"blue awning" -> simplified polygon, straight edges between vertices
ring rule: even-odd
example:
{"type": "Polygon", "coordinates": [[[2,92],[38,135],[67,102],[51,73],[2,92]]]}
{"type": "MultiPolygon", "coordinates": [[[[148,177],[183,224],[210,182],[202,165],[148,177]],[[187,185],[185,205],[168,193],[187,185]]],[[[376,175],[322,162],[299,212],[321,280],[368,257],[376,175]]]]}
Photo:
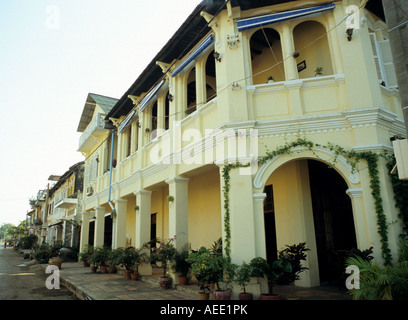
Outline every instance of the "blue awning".
{"type": "Polygon", "coordinates": [[[120,124],[119,127],[119,131],[120,133],[124,130],[128,123],[130,123],[136,112],[135,108],[120,124]]]}
{"type": "Polygon", "coordinates": [[[335,6],[334,2],[329,4],[301,9],[294,10],[277,13],[261,16],[255,17],[239,20],[237,22],[238,31],[241,31],[270,24],[277,22],[295,18],[327,10],[333,9],[335,6]]]}
{"type": "Polygon", "coordinates": [[[143,111],[143,110],[149,102],[155,95],[162,86],[165,83],[166,79],[162,79],[149,93],[145,96],[141,102],[140,107],[140,112],[143,111]]]}
{"type": "Polygon", "coordinates": [[[213,43],[214,39],[214,34],[212,33],[205,38],[201,42],[181,63],[177,66],[171,75],[173,77],[177,75],[186,66],[193,60],[211,44],[213,43]]]}

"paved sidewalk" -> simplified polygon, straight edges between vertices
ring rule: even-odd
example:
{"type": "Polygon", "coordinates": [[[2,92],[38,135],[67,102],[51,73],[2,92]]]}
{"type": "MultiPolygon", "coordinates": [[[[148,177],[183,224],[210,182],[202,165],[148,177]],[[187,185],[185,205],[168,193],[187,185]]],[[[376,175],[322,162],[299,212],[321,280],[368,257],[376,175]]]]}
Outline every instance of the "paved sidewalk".
{"type": "MultiPolygon", "coordinates": [[[[81,300],[87,299],[96,300],[197,300],[198,296],[196,293],[173,289],[160,289],[158,282],[153,278],[140,280],[136,281],[124,278],[123,273],[116,273],[112,274],[108,273],[103,274],[99,272],[93,273],[89,267],[84,267],[82,263],[72,262],[63,262],[60,271],[60,283],[76,295],[81,300]]],[[[49,265],[43,264],[44,270],[49,265]]]]}
{"type": "MultiPolygon", "coordinates": [[[[198,287],[195,283],[185,286],[178,286],[172,289],[160,289],[158,281],[161,270],[154,270],[153,276],[144,276],[137,281],[125,279],[122,272],[111,274],[93,273],[89,267],[84,267],[82,263],[74,262],[63,262],[60,272],[60,278],[61,284],[75,294],[79,299],[106,300],[198,300],[198,287]]],[[[286,286],[276,286],[275,291],[282,295],[286,299],[291,296],[296,296],[301,300],[352,300],[351,296],[335,287],[327,286],[328,287],[305,288],[290,285],[286,286]]],[[[45,269],[48,265],[40,265],[45,269]]]]}

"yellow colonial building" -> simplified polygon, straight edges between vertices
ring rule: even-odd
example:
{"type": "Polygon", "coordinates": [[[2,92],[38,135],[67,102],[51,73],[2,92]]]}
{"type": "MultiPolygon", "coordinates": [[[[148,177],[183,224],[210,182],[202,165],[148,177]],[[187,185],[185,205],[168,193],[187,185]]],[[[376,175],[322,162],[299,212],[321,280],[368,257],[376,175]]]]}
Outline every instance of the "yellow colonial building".
{"type": "Polygon", "coordinates": [[[370,155],[392,152],[391,137],[405,133],[386,25],[381,17],[381,12],[357,1],[202,1],[119,100],[90,94],[85,105],[78,130],[82,132],[79,149],[85,156],[85,173],[81,244],[110,245],[114,248],[128,246],[140,247],[154,237],[169,238],[176,236],[176,247],[181,248],[187,244],[192,249],[210,245],[221,237],[230,248],[232,262],[239,263],[259,256],[272,261],[283,246],[304,242],[310,250],[306,264],[309,270],[302,273],[297,285],[314,286],[332,279],[333,252],[354,248],[367,249],[372,246],[377,260],[384,261],[388,251],[395,253],[401,228],[385,161],[381,156],[375,162],[381,187],[382,211],[372,194],[370,155]],[[378,224],[379,218],[386,219],[386,226],[378,224]],[[379,230],[386,227],[387,240],[379,230]]]}

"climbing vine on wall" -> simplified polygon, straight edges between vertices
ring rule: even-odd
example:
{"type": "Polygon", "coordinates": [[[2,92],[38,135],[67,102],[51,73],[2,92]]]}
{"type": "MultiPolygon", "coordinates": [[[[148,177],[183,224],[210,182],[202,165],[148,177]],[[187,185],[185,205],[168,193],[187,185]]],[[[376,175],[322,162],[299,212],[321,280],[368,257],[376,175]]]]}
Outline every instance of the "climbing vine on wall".
{"type": "MultiPolygon", "coordinates": [[[[338,157],[343,156],[352,168],[353,172],[356,172],[356,167],[360,160],[365,160],[368,165],[368,169],[370,180],[371,193],[374,200],[377,220],[378,232],[380,236],[382,253],[386,265],[392,265],[392,259],[391,250],[389,249],[388,240],[387,222],[382,203],[380,179],[379,178],[378,164],[379,154],[370,151],[358,152],[353,150],[349,151],[337,145],[330,143],[323,145],[315,144],[311,141],[304,138],[299,138],[292,142],[288,142],[282,146],[280,146],[273,150],[267,150],[265,153],[266,155],[258,159],[258,164],[263,164],[277,156],[292,153],[296,147],[305,147],[312,151],[317,158],[320,158],[314,151],[316,147],[320,147],[328,149],[335,155],[330,165],[334,165],[337,161],[338,157]]],[[[224,207],[224,221],[225,243],[225,250],[226,258],[230,261],[230,256],[231,252],[230,209],[229,195],[230,189],[230,171],[237,168],[250,166],[247,164],[236,163],[234,164],[228,164],[224,166],[222,174],[224,183],[223,187],[224,207]]],[[[408,218],[408,213],[405,213],[406,220],[408,218]]]]}
{"type": "Polygon", "coordinates": [[[399,212],[399,218],[401,219],[403,227],[403,234],[400,235],[403,238],[407,237],[408,233],[408,181],[402,180],[399,179],[398,174],[391,174],[391,170],[393,169],[396,164],[396,160],[394,155],[387,154],[383,156],[386,161],[387,168],[390,175],[391,180],[394,193],[395,204],[399,212]]]}

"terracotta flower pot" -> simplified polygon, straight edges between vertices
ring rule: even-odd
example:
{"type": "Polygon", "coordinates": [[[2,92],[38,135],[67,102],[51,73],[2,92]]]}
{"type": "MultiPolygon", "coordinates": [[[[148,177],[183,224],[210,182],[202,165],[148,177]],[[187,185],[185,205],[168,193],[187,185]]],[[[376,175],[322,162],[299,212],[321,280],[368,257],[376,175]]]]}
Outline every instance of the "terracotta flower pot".
{"type": "Polygon", "coordinates": [[[212,292],[214,293],[213,294],[214,300],[230,300],[231,298],[231,291],[227,290],[216,290],[212,292]]]}
{"type": "Polygon", "coordinates": [[[209,293],[205,292],[199,292],[198,295],[199,300],[209,300],[209,293]]]}
{"type": "Polygon", "coordinates": [[[53,257],[55,258],[50,258],[48,263],[50,264],[48,265],[55,265],[60,269],[61,269],[62,259],[63,258],[53,257]]]}
{"type": "Polygon", "coordinates": [[[139,279],[139,273],[137,272],[134,272],[130,273],[130,275],[131,279],[136,281],[137,280],[139,279]]]}
{"type": "Polygon", "coordinates": [[[240,293],[239,296],[239,300],[253,300],[253,294],[248,292],[244,293],[240,293]]]}
{"type": "Polygon", "coordinates": [[[107,273],[108,269],[108,267],[106,266],[100,266],[101,273],[107,273]]]}
{"type": "Polygon", "coordinates": [[[133,270],[126,270],[125,268],[124,273],[124,275],[126,279],[131,279],[131,273],[133,273],[133,270]]]}
{"type": "Polygon", "coordinates": [[[159,280],[160,287],[164,289],[167,289],[171,287],[172,279],[173,278],[167,277],[160,277],[159,280]]]}
{"type": "Polygon", "coordinates": [[[182,286],[187,285],[188,281],[188,278],[185,276],[180,276],[182,275],[178,276],[179,284],[182,286]]]}

